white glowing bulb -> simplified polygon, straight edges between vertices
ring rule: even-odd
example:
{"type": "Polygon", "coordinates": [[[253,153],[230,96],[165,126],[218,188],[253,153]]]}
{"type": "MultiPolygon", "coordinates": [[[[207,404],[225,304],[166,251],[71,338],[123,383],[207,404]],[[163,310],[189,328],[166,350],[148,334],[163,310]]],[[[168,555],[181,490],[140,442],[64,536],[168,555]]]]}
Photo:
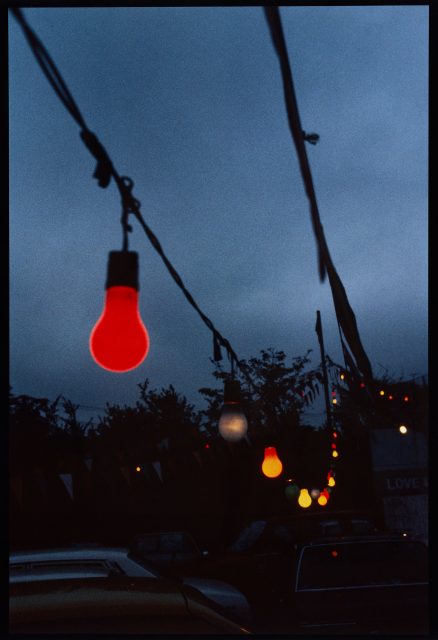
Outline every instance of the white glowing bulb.
{"type": "Polygon", "coordinates": [[[248,423],[239,403],[226,403],[223,407],[218,426],[220,435],[227,441],[234,442],[241,440],[246,435],[248,427],[248,423]]]}

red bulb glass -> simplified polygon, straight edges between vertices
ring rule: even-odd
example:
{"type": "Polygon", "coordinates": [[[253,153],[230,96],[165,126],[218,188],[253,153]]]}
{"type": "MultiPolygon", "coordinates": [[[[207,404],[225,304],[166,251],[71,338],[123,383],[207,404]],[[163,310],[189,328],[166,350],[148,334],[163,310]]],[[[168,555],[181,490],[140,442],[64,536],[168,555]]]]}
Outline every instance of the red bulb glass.
{"type": "Polygon", "coordinates": [[[149,337],[139,312],[138,273],[137,253],[133,252],[110,252],[104,309],[93,329],[90,336],[89,345],[91,354],[98,365],[107,370],[118,373],[129,371],[137,367],[146,358],[149,348],[149,337]]]}

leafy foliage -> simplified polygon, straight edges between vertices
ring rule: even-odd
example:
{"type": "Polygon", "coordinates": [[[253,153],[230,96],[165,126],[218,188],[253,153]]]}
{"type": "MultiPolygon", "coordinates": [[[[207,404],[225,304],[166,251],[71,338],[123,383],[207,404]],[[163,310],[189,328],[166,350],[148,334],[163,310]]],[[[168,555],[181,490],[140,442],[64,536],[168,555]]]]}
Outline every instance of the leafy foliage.
{"type": "MultiPolygon", "coordinates": [[[[310,350],[303,356],[293,358],[289,366],[284,351],[269,348],[260,352],[260,356],[241,361],[242,366],[254,382],[254,388],[250,387],[240,373],[236,375],[242,385],[242,399],[248,419],[250,435],[254,437],[270,437],[279,432],[297,429],[300,424],[305,407],[314,400],[319,391],[319,386],[322,382],[322,373],[319,368],[314,370],[305,370],[310,361],[310,350]]],[[[205,388],[199,390],[209,405],[203,413],[206,420],[205,426],[210,433],[214,433],[223,403],[223,389],[205,388]]],[[[230,375],[224,371],[220,363],[212,361],[216,368],[212,375],[218,380],[225,381],[230,375]]]]}

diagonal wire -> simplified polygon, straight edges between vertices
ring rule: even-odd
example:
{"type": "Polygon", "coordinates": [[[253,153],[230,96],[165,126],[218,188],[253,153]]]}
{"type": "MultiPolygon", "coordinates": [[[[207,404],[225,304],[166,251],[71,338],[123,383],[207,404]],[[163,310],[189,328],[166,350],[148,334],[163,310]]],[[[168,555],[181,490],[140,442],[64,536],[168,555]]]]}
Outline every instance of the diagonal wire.
{"type": "MultiPolygon", "coordinates": [[[[222,336],[208,316],[203,312],[184,284],[182,279],[166,255],[157,237],[145,221],[140,211],[140,203],[131,193],[133,182],[130,178],[120,176],[116,170],[107,152],[95,134],[89,130],[76,104],[59,72],[44,46],[27,23],[19,7],[10,9],[22,28],[30,47],[49,82],[66,108],[81,128],[81,137],[84,143],[99,163],[93,176],[99,180],[99,186],[105,187],[109,184],[110,178],[113,177],[119,190],[124,206],[124,214],[127,210],[134,215],[145,232],[152,245],[162,259],[168,271],[190,304],[197,312],[203,321],[213,334],[214,338],[225,348],[232,363],[236,364],[251,388],[259,394],[259,391],[248,372],[246,367],[240,361],[236,353],[227,339],[222,336]]],[[[122,223],[124,227],[124,248],[126,248],[126,233],[130,228],[122,216],[122,223]]]]}
{"type": "MultiPolygon", "coordinates": [[[[106,187],[113,178],[119,190],[123,206],[122,223],[124,234],[123,250],[127,250],[127,234],[131,229],[127,222],[127,213],[133,214],[140,224],[152,245],[162,259],[171,276],[186,298],[212,333],[216,352],[217,342],[226,350],[231,363],[231,369],[234,373],[234,364],[238,367],[250,388],[262,399],[263,395],[249,373],[248,367],[240,360],[228,340],[222,336],[208,316],[203,312],[185,285],[182,279],[166,255],[157,237],[142,216],[140,209],[140,202],[132,195],[133,182],[130,178],[120,175],[115,168],[106,150],[97,137],[88,127],[62,77],[44,46],[27,23],[19,8],[12,8],[13,13],[23,30],[25,34],[32,51],[51,85],[66,108],[81,128],[80,136],[84,143],[97,161],[97,166],[93,175],[98,181],[99,186],[106,187]]],[[[272,406],[274,420],[278,421],[276,408],[272,406]]]]}
{"type": "Polygon", "coordinates": [[[12,6],[11,10],[14,16],[22,28],[25,36],[43,72],[54,90],[64,105],[82,129],[87,129],[86,125],[81,113],[62,77],[58,71],[51,57],[35,33],[27,23],[20,9],[12,6]]]}
{"type": "Polygon", "coordinates": [[[327,273],[332,293],[336,316],[351,350],[356,360],[358,366],[369,386],[373,387],[373,376],[370,362],[361,341],[354,312],[349,302],[345,288],[334,266],[329,250],[320,218],[311,172],[304,143],[306,136],[302,130],[285,40],[278,6],[265,6],[264,10],[270,30],[273,43],[280,63],[287,114],[290,128],[298,157],[305,188],[310,204],[311,218],[317,243],[319,271],[320,278],[323,282],[327,273]]]}
{"type": "Polygon", "coordinates": [[[325,239],[322,224],[320,218],[312,176],[305,146],[305,138],[301,124],[291,70],[281,22],[278,7],[274,6],[264,7],[265,14],[270,30],[271,36],[280,64],[289,125],[298,156],[300,168],[310,206],[312,224],[317,243],[319,272],[320,280],[324,281],[326,274],[324,251],[325,239]]]}

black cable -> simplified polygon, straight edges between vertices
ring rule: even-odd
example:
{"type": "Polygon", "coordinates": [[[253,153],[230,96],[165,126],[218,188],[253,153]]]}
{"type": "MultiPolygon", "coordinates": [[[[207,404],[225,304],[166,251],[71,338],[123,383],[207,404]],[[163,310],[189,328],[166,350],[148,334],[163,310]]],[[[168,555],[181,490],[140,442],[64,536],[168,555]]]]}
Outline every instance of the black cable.
{"type": "Polygon", "coordinates": [[[41,68],[52,87],[64,105],[81,128],[86,129],[86,124],[77,106],[62,77],[58,71],[52,59],[43,45],[32,29],[28,25],[21,11],[18,7],[11,7],[11,11],[23,30],[25,36],[41,68]]]}
{"type": "MultiPolygon", "coordinates": [[[[128,222],[128,214],[133,214],[145,232],[152,245],[162,259],[171,276],[190,304],[213,334],[215,359],[219,354],[216,346],[220,345],[226,349],[231,363],[231,376],[234,377],[234,364],[238,367],[249,386],[260,398],[264,397],[250,376],[246,366],[241,363],[229,341],[223,337],[208,317],[201,309],[184,284],[182,279],[166,255],[157,237],[146,223],[140,211],[140,202],[132,195],[133,181],[128,177],[119,175],[114,166],[106,150],[94,133],[89,130],[76,104],[60,74],[45,48],[29,26],[20,10],[13,8],[13,13],[21,26],[32,50],[51,85],[69,112],[81,128],[80,136],[84,143],[97,161],[97,166],[93,175],[97,180],[100,187],[107,187],[112,176],[118,188],[122,203],[123,251],[128,249],[128,232],[133,231],[128,222]]],[[[271,407],[275,421],[278,423],[278,416],[273,403],[264,399],[271,407]]]]}
{"type": "Polygon", "coordinates": [[[317,243],[320,281],[324,281],[327,273],[332,293],[336,316],[349,346],[356,360],[358,366],[369,386],[373,385],[373,376],[370,362],[361,341],[355,316],[348,299],[345,289],[333,263],[328,247],[320,217],[310,167],[304,142],[307,135],[302,129],[285,40],[278,6],[265,6],[264,9],[274,46],[280,62],[284,94],[289,125],[298,156],[300,168],[310,205],[312,223],[317,243]]]}
{"type": "Polygon", "coordinates": [[[112,176],[120,192],[122,203],[123,251],[128,249],[127,233],[132,230],[127,221],[130,212],[136,217],[154,248],[160,256],[173,279],[181,290],[188,301],[197,312],[203,321],[213,334],[215,340],[227,350],[232,365],[236,364],[251,387],[259,394],[258,390],[245,368],[240,362],[238,357],[228,340],[224,338],[211,321],[202,311],[191,294],[185,286],[182,279],[165,254],[158,239],[145,221],[140,211],[140,203],[132,194],[133,181],[129,178],[118,174],[107,152],[95,134],[89,130],[76,104],[59,72],[44,46],[27,23],[19,8],[11,8],[13,14],[22,28],[29,44],[46,77],[62,102],[82,130],[80,134],[84,143],[97,161],[97,165],[94,175],[101,187],[107,187],[112,176]]]}
{"type": "Polygon", "coordinates": [[[298,156],[300,168],[310,206],[312,224],[317,243],[319,272],[320,280],[324,281],[326,274],[324,251],[325,239],[319,212],[310,168],[304,143],[306,135],[302,128],[298,108],[290,65],[289,61],[278,6],[265,6],[264,9],[274,46],[280,63],[285,101],[289,125],[298,156]]]}

